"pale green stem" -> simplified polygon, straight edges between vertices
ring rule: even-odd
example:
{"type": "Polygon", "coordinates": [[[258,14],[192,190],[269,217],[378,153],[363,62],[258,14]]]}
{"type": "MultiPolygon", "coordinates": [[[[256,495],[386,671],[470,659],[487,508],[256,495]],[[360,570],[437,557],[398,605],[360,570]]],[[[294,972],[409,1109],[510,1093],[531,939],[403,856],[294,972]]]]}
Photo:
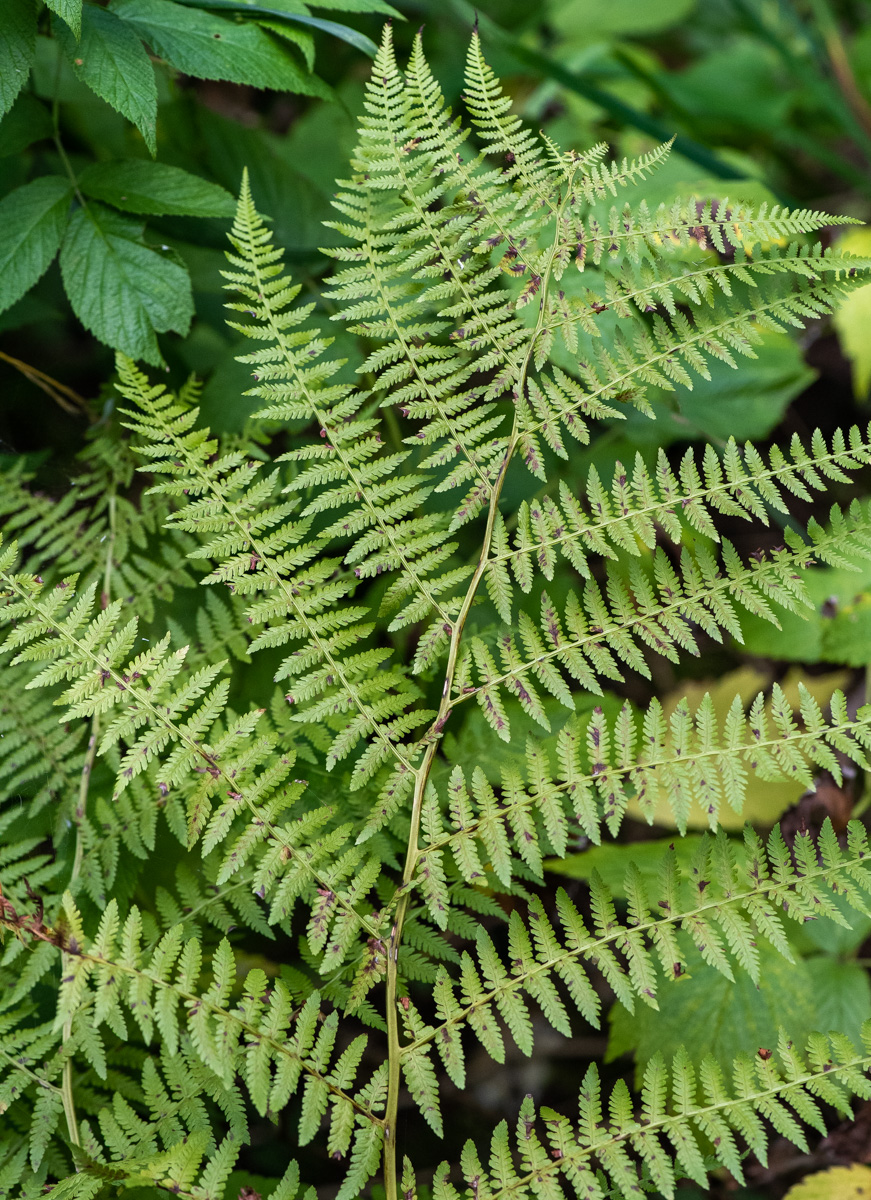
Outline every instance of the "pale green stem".
{"type": "MultiPolygon", "coordinates": [[[[388,1092],[385,1115],[384,1184],[387,1200],[399,1200],[396,1153],[396,1136],[398,1105],[401,1082],[402,1045],[400,1039],[397,1002],[398,965],[401,934],[410,896],[409,885],[413,878],[419,855],[419,834],[423,802],[430,772],[444,727],[452,711],[451,697],[462,635],[480,583],[487,569],[500,498],[509,467],[519,440],[517,413],[515,409],[514,422],[499,471],[491,490],[487,519],[477,566],[459,613],[453,622],[440,704],[436,717],[425,738],[426,748],[424,757],[416,772],[406,859],[402,880],[402,889],[387,949],[386,1016],[388,1031],[388,1092]]],[[[564,198],[556,215],[556,228],[548,268],[543,278],[538,320],[530,335],[526,352],[518,373],[517,395],[523,394],[537,336],[545,324],[546,302],[552,264],[558,241],[564,198]]],[[[570,185],[565,192],[567,197],[571,195],[570,185]]]]}

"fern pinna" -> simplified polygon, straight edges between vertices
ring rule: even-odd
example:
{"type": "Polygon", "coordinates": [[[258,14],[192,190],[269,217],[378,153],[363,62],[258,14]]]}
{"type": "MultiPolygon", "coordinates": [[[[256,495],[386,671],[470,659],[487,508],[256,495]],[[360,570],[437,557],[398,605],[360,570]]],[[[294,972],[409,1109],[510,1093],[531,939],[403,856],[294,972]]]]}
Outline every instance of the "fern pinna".
{"type": "MultiPolygon", "coordinates": [[[[720,712],[709,695],[666,710],[653,694],[642,712],[618,687],[714,642],[741,643],[743,619],[809,611],[808,572],[871,559],[871,510],[849,494],[850,480],[871,462],[871,433],[856,428],[764,449],[734,441],[577,473],[572,456],[632,410],[656,417],[650,394],[689,388],[717,359],[734,366],[767,334],[826,314],[870,264],[820,248],[806,236],[837,221],[820,213],[694,199],[656,207],[623,200],[666,160],[667,145],[635,161],[607,162],[606,147],[570,154],[524,130],[472,38],[463,100],[471,128],[448,110],[417,42],[405,73],[396,66],[387,29],[369,86],[351,176],[335,196],[336,267],[327,294],[363,352],[353,375],[288,277],[244,181],[226,271],[233,328],[248,339],[256,413],[244,438],[215,437],[200,423],[195,382],[172,395],[122,358],[117,368],[123,410],[97,429],[70,495],[52,502],[18,472],[2,477],[4,665],[0,922],[9,935],[2,963],[0,1196],[90,1198],[146,1187],[198,1200],[224,1200],[254,1118],[278,1121],[292,1104],[300,1147],[318,1138],[344,1170],[338,1200],[360,1196],[380,1174],[389,1199],[416,1196],[415,1170],[398,1135],[401,1096],[441,1135],[441,1094],[464,1085],[471,1039],[499,1063],[511,1042],[527,1055],[543,1022],[563,1036],[600,1021],[607,1004],[656,1006],[697,955],[707,971],[759,980],[761,944],[791,960],[794,928],[821,916],[841,924],[868,911],[869,847],[861,822],[785,840],[779,829],[735,839],[720,826],[761,779],[812,787],[817,773],[869,768],[871,713],[836,693],[825,711],[806,688],[793,703],[779,686],[720,712]],[[596,874],[582,900],[542,889],[545,856],[619,835],[627,810],[650,821],[665,803],[681,835],[698,816],[710,827],[688,857],[666,852],[653,882],[632,863],[616,898],[596,874]],[[724,522],[780,523],[782,545],[747,557],[724,535],[724,522]],[[798,533],[788,508],[834,486],[844,499],[798,533]],[[275,946],[279,963],[246,964],[246,936],[275,946]]],[[[638,1099],[619,1081],[605,1101],[595,1066],[583,1077],[577,1114],[522,1104],[515,1123],[439,1167],[428,1184],[434,1197],[631,1197],[724,1167],[741,1181],[746,1151],[763,1158],[771,1127],[799,1146],[854,1094],[870,1097],[871,1024],[859,1048],[837,1030],[734,1059],[731,1077],[694,1047],[648,1062],[638,1099]]],[[[277,1200],[306,1195],[294,1161],[270,1194],[277,1200]]]]}

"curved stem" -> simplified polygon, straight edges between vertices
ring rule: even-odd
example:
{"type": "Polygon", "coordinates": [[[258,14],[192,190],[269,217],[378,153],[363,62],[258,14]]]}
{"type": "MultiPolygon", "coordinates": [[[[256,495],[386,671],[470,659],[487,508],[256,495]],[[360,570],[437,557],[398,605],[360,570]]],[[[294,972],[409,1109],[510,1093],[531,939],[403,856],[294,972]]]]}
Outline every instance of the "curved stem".
{"type": "Polygon", "coordinates": [[[62,61],[60,48],[58,45],[57,63],[55,72],[54,91],[51,110],[52,130],[52,138],[64,169],[69,179],[77,200],[83,208],[87,209],[87,205],[79,186],[77,177],[63,145],[60,133],[60,111],[59,90],[62,61]]]}

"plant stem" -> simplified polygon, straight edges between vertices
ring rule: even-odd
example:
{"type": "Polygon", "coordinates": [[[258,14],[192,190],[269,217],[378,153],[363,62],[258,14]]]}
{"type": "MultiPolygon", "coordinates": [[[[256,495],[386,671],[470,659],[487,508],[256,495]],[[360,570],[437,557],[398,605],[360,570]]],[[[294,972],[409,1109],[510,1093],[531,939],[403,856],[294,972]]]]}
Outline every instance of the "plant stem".
{"type": "Polygon", "coordinates": [[[453,625],[440,707],[428,734],[430,739],[424,758],[416,772],[407,854],[402,879],[403,892],[399,901],[388,947],[386,997],[386,1015],[388,1030],[388,1098],[385,1119],[385,1180],[386,1200],[398,1200],[396,1160],[396,1120],[401,1079],[401,1049],[398,1026],[397,995],[399,945],[410,896],[409,885],[413,877],[419,854],[419,833],[423,800],[430,772],[438,747],[441,732],[451,712],[451,694],[462,633],[479,585],[487,566],[500,496],[517,441],[516,421],[508,443],[500,470],[491,492],[487,523],[477,566],[459,613],[453,625]]]}
{"type": "MultiPolygon", "coordinates": [[[[398,1200],[398,1182],[396,1152],[397,1113],[400,1088],[402,1047],[400,1042],[397,997],[399,951],[403,925],[410,898],[410,888],[419,856],[419,836],[422,808],[429,776],[443,730],[453,708],[451,695],[463,632],[480,584],[488,565],[501,494],[520,436],[516,407],[513,424],[498,474],[491,489],[487,518],[477,565],[457,616],[453,621],[440,703],[435,719],[424,738],[426,749],[423,759],[416,771],[407,852],[396,913],[387,949],[386,1018],[388,1034],[388,1091],[385,1115],[384,1184],[387,1200],[398,1200]]],[[[527,348],[518,372],[517,396],[523,393],[536,339],[546,320],[548,287],[560,233],[560,221],[564,207],[572,193],[571,178],[555,217],[555,234],[547,268],[543,275],[538,320],[528,339],[527,348]]]]}
{"type": "MultiPolygon", "coordinates": [[[[75,852],[68,886],[71,891],[80,874],[84,853],[84,823],[91,776],[96,754],[100,721],[99,712],[92,717],[87,750],[81,773],[78,798],[74,816],[76,828],[76,839],[75,852]]],[[[72,1060],[69,1056],[64,1063],[62,1078],[62,1102],[70,1141],[77,1146],[81,1144],[75,1109],[72,1081],[72,1060]]],[[[101,606],[104,610],[109,604],[116,532],[116,497],[113,491],[108,499],[109,526],[101,598],[101,606]]],[[[72,1018],[63,1026],[63,1044],[67,1044],[72,1034],[72,1018]]]]}
{"type": "Polygon", "coordinates": [[[43,390],[47,394],[66,412],[73,414],[83,412],[92,422],[96,419],[86,400],[73,389],[37,368],[0,350],[0,359],[19,371],[27,380],[43,390]]]}
{"type": "Polygon", "coordinates": [[[87,204],[79,187],[78,180],[67,155],[60,136],[59,107],[59,99],[58,95],[62,62],[61,53],[58,47],[58,52],[51,111],[52,127],[52,138],[65,171],[69,179],[77,199],[83,208],[87,209],[87,204]]]}

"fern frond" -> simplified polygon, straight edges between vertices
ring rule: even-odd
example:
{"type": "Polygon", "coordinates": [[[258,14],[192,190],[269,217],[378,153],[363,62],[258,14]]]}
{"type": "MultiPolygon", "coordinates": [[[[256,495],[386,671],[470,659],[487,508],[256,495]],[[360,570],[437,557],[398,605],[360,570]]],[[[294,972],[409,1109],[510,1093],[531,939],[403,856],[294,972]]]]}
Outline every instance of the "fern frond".
{"type": "Polygon", "coordinates": [[[811,607],[801,574],[818,562],[855,569],[855,562],[871,558],[871,510],[854,500],[845,514],[837,505],[831,508],[829,529],[812,520],[808,525],[809,543],[789,528],[784,530],[785,545],[743,564],[731,542],[722,540],[722,566],[702,543],[693,552],[684,547],[677,569],[660,547],[654,553],[651,573],[635,562],[626,575],[608,564],[604,594],[596,580],[589,577],[580,596],[571,594],[562,619],[547,593],[542,593],[539,626],[522,610],[518,615],[519,646],[512,632],[500,634],[498,645],[501,666],[483,639],[474,639],[455,684],[452,708],[474,696],[492,729],[505,741],[511,736],[503,698],[505,692],[514,695],[528,714],[546,729],[550,727],[540,697],[539,686],[569,708],[574,707],[567,678],[591,693],[602,694],[598,678],[622,680],[621,664],[649,678],[644,647],[676,662],[680,652],[698,654],[697,630],[720,642],[725,632],[741,642],[738,607],[778,625],[772,603],[792,613],[811,607]]]}
{"type": "MultiPolygon", "coordinates": [[[[445,539],[446,521],[442,514],[419,512],[433,489],[426,475],[399,471],[411,452],[385,453],[377,423],[361,409],[367,397],[345,385],[323,386],[328,374],[315,361],[330,341],[306,332],[285,333],[311,312],[311,305],[301,310],[298,317],[284,310],[298,291],[280,272],[265,227],[255,210],[245,180],[233,236],[237,254],[230,257],[236,271],[225,273],[232,289],[242,291],[245,302],[229,306],[252,314],[255,319],[235,327],[268,345],[245,360],[256,365],[255,379],[267,380],[250,391],[270,403],[259,415],[271,419],[306,418],[316,422],[325,443],[289,452],[283,459],[302,463],[302,469],[287,488],[292,491],[320,488],[301,513],[305,519],[340,509],[320,536],[353,541],[343,558],[359,580],[394,571],[398,576],[384,600],[387,609],[405,604],[390,626],[396,630],[431,614],[436,643],[442,643],[460,604],[454,589],[470,572],[467,568],[442,569],[456,546],[445,539]]],[[[400,320],[394,305],[386,305],[394,323],[400,320]]]]}
{"type": "Polygon", "coordinates": [[[638,453],[631,474],[618,461],[609,487],[593,466],[589,471],[584,497],[576,498],[561,480],[559,501],[546,495],[536,502],[521,502],[513,538],[500,519],[495,539],[496,551],[488,559],[486,579],[490,595],[506,623],[511,621],[509,568],[521,590],[529,592],[538,573],[552,580],[559,552],[584,578],[591,578],[590,555],[617,560],[621,551],[637,557],[656,546],[660,530],[676,545],[684,539],[687,526],[719,542],[715,514],[769,524],[769,511],[789,513],[788,496],[810,501],[813,492],[826,490],[830,482],[847,482],[847,474],[871,463],[871,426],[864,433],[854,425],[846,437],[841,429],[834,433],[829,446],[820,430],[814,431],[809,448],[794,434],[786,452],[775,446],[765,454],[748,442],[741,448],[731,437],[722,452],[707,443],[700,462],[691,449],[686,450],[678,467],[673,469],[664,450],[659,448],[655,469],[649,469],[638,453]]]}
{"type": "Polygon", "coordinates": [[[603,822],[611,836],[618,834],[629,799],[633,799],[650,824],[664,800],[683,835],[693,805],[715,830],[725,802],[734,813],[742,813],[752,777],[768,781],[794,781],[797,789],[814,787],[814,767],[842,780],[842,756],[864,769],[871,753],[871,709],[866,707],[851,719],[843,693],[834,692],[828,723],[810,693],[800,686],[800,711],[793,711],[780,687],[775,682],[769,705],[759,692],[746,714],[738,696],[720,726],[708,693],[693,712],[683,700],[667,720],[659,700],[652,698],[642,717],[627,703],[612,722],[600,710],[564,726],[555,740],[559,770],[554,772],[545,746],[530,738],[527,743],[525,773],[517,763],[503,767],[498,797],[479,766],[468,781],[460,765],[454,766],[446,794],[450,823],[446,831],[435,788],[428,790],[423,813],[424,840],[420,850],[419,879],[433,919],[444,928],[446,854],[461,878],[471,883],[485,879],[484,862],[503,885],[508,887],[520,863],[540,877],[544,853],[565,854],[572,820],[595,845],[601,842],[603,822]]]}
{"type": "Polygon", "coordinates": [[[478,932],[477,964],[469,953],[463,955],[458,982],[441,967],[434,991],[441,1023],[428,1026],[411,1003],[406,1011],[409,1042],[401,1053],[412,1057],[420,1074],[422,1058],[435,1048],[452,1080],[461,1087],[465,1076],[461,1032],[468,1026],[492,1058],[504,1062],[504,1041],[497,1014],[522,1052],[530,1055],[534,1041],[528,1001],[535,1002],[548,1022],[560,1033],[571,1035],[568,1012],[555,983],[560,980],[586,1022],[600,1026],[601,999],[588,975],[589,965],[602,973],[619,1002],[633,1012],[636,998],[656,1009],[657,962],[666,980],[678,978],[687,964],[682,945],[694,944],[710,968],[733,980],[735,969],[746,970],[755,982],[759,976],[757,937],[765,937],[787,960],[794,960],[783,926],[783,917],[800,924],[824,915],[844,926],[848,922],[831,898],[840,895],[857,913],[867,915],[871,877],[868,840],[860,821],[849,822],[847,850],[842,850],[828,818],[816,844],[809,834],[798,835],[791,854],[776,826],[765,846],[748,825],[741,850],[722,832],[703,836],[690,868],[681,874],[673,850],[665,855],[658,883],[658,897],[651,898],[634,863],[627,869],[628,914],[618,918],[610,892],[595,872],[591,884],[592,925],[587,922],[561,888],[557,895],[559,935],[537,897],[530,905],[528,926],[515,908],[509,923],[510,966],[502,961],[486,931],[478,932]]]}
{"type": "Polygon", "coordinates": [[[490,1147],[490,1171],[485,1168],[472,1141],[465,1143],[461,1171],[467,1187],[461,1192],[450,1182],[451,1166],[445,1162],[435,1171],[434,1200],[526,1198],[603,1197],[603,1184],[624,1200],[633,1200],[642,1193],[642,1165],[662,1196],[675,1197],[676,1169],[706,1190],[709,1185],[704,1155],[709,1154],[743,1184],[742,1145],[765,1163],[770,1125],[803,1153],[809,1151],[802,1122],[824,1134],[826,1129],[819,1103],[832,1104],[842,1115],[851,1116],[849,1097],[869,1098],[871,1087],[866,1073],[871,1065],[871,1027],[867,1021],[862,1032],[864,1047],[861,1052],[843,1035],[811,1034],[803,1056],[783,1032],[779,1037],[776,1058],[737,1056],[731,1088],[714,1060],[705,1057],[696,1068],[686,1050],[676,1055],[670,1071],[659,1055],[649,1063],[637,1111],[623,1082],[618,1082],[605,1103],[596,1066],[589,1067],[581,1086],[578,1121],[574,1122],[547,1107],[537,1111],[530,1096],[522,1104],[513,1140],[505,1120],[496,1127],[490,1147]]]}
{"type": "MultiPolygon", "coordinates": [[[[832,248],[790,245],[783,248],[776,247],[752,258],[740,250],[732,260],[697,266],[679,263],[673,274],[663,269],[663,262],[627,263],[622,257],[617,265],[599,272],[604,284],[604,296],[591,291],[586,306],[576,303],[572,311],[584,328],[595,336],[598,332],[593,315],[609,309],[624,319],[634,318],[636,309],[643,313],[653,311],[660,305],[672,317],[680,304],[713,305],[721,295],[731,296],[736,282],[758,289],[757,276],[767,277],[784,274],[815,280],[829,273],[850,278],[852,272],[868,269],[868,259],[839,254],[832,248]]],[[[554,325],[562,330],[566,322],[558,318],[554,325]]]]}

